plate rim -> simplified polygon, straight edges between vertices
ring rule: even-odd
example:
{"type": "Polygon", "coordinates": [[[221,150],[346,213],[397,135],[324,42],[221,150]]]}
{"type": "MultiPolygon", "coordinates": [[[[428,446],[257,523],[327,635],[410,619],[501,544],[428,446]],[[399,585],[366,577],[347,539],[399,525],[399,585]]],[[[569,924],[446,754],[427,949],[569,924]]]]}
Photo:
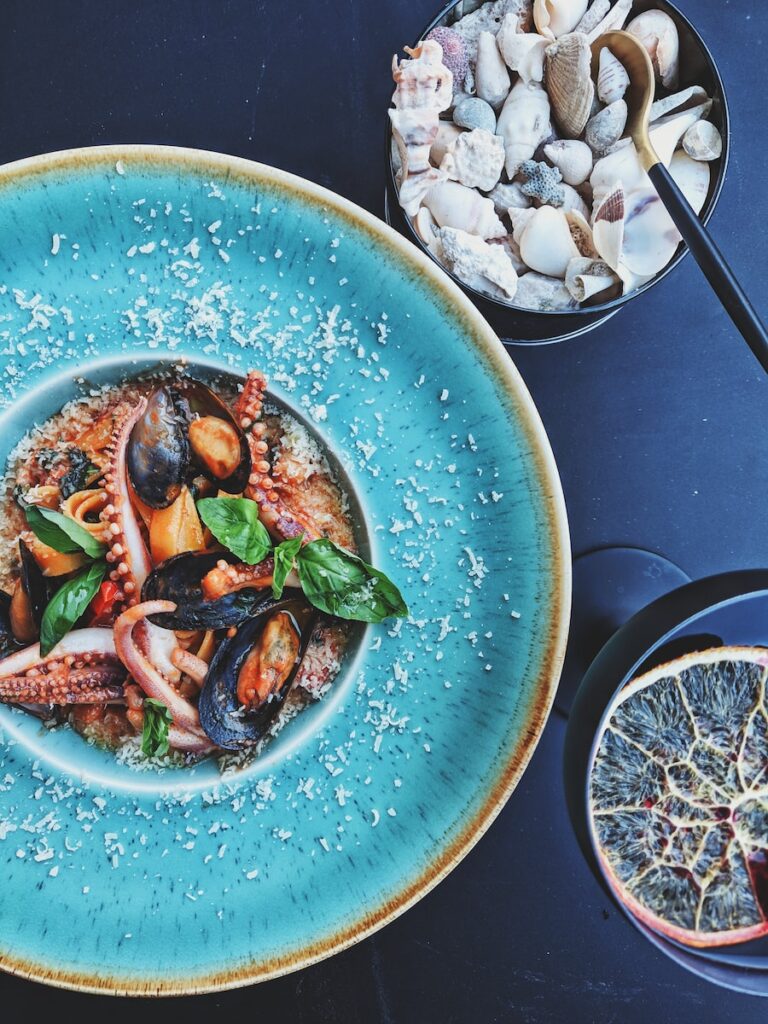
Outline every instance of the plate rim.
{"type": "Polygon", "coordinates": [[[360,942],[404,913],[443,880],[476,845],[504,807],[528,765],[548,719],[562,669],[569,627],[571,594],[571,562],[569,528],[561,482],[548,436],[525,382],[497,336],[459,287],[425,254],[370,212],[328,189],[292,173],[250,159],[197,148],[136,143],[126,143],[67,149],[31,156],[0,166],[0,189],[55,170],[69,171],[122,160],[221,174],[267,184],[331,210],[399,257],[406,270],[416,271],[433,292],[465,322],[465,344],[478,351],[516,413],[529,443],[545,503],[544,508],[552,553],[550,605],[552,616],[536,693],[529,707],[525,729],[509,758],[500,766],[479,810],[453,841],[435,855],[429,867],[382,905],[362,913],[356,922],[295,952],[279,956],[270,961],[254,960],[232,970],[216,971],[180,980],[106,976],[57,968],[0,953],[0,967],[7,972],[37,982],[81,992],[139,997],[196,995],[233,989],[276,978],[312,965],[360,942]]]}

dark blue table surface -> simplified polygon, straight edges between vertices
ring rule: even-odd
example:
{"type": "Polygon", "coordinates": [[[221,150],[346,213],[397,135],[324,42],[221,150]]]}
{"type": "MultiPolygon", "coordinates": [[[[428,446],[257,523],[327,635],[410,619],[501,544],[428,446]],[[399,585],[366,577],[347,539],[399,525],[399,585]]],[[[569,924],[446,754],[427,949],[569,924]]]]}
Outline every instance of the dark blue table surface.
{"type": "MultiPolygon", "coordinates": [[[[114,142],[155,142],[199,147],[254,158],[314,179],[381,215],[384,186],[383,120],[392,88],[388,70],[392,53],[415,36],[437,7],[435,0],[5,0],[0,5],[0,161],[68,147],[114,142]]],[[[647,944],[611,905],[583,862],[567,821],[561,783],[563,720],[553,715],[523,781],[486,837],[440,887],[388,928],[347,952],[297,974],[237,992],[140,1005],[58,991],[0,976],[0,1015],[11,1021],[10,1007],[74,1019],[164,1019],[169,1015],[334,1024],[452,1024],[458,1022],[677,1024],[768,1019],[768,1004],[715,989],[673,966],[647,944]]],[[[768,383],[689,258],[675,274],[592,334],[571,343],[512,352],[542,414],[562,473],[575,553],[613,543],[642,545],[665,553],[694,577],[741,567],[768,566],[768,434],[765,423],[768,383]]],[[[763,316],[768,316],[768,203],[765,198],[768,133],[764,72],[768,10],[763,0],[678,0],[712,49],[726,83],[734,122],[730,176],[711,227],[763,316]]],[[[179,936],[179,958],[194,936],[179,936]]]]}

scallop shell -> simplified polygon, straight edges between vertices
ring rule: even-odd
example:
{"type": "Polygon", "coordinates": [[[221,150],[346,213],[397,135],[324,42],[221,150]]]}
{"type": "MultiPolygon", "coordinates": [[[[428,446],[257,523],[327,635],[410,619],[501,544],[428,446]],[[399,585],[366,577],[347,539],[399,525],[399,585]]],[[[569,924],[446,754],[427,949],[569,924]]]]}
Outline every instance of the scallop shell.
{"type": "Polygon", "coordinates": [[[510,82],[509,73],[497,46],[495,36],[488,32],[481,32],[478,38],[477,60],[475,72],[475,86],[477,96],[489,103],[492,107],[497,108],[505,101],[510,89],[510,82]]]}
{"type": "Polygon", "coordinates": [[[562,280],[550,277],[532,271],[519,277],[517,290],[514,304],[519,307],[543,312],[576,309],[578,304],[566,287],[562,280]]]}
{"type": "Polygon", "coordinates": [[[573,31],[584,15],[588,6],[588,0],[534,0],[533,9],[533,18],[538,32],[551,38],[556,38],[573,31]]]}
{"type": "Polygon", "coordinates": [[[605,262],[584,257],[577,257],[569,262],[565,278],[565,286],[576,301],[583,302],[612,288],[616,289],[620,282],[618,277],[605,262]]]}
{"type": "Polygon", "coordinates": [[[628,111],[626,102],[621,98],[607,106],[590,119],[586,126],[585,133],[585,141],[595,152],[601,154],[606,152],[616,143],[623,133],[626,126],[628,111]]]}
{"type": "Polygon", "coordinates": [[[593,227],[593,239],[595,248],[602,258],[614,271],[618,269],[622,257],[625,225],[625,195],[623,186],[620,182],[608,194],[595,211],[593,227]]]}
{"type": "Polygon", "coordinates": [[[534,212],[520,234],[519,242],[521,259],[533,270],[550,277],[564,278],[569,261],[580,254],[573,240],[565,214],[560,210],[550,206],[542,206],[534,212]]]}
{"type": "Polygon", "coordinates": [[[510,208],[521,209],[526,209],[532,206],[532,200],[522,192],[522,188],[520,182],[514,182],[510,184],[499,183],[488,193],[488,197],[493,201],[495,210],[499,216],[505,215],[510,208]]]}
{"type": "Polygon", "coordinates": [[[599,61],[599,68],[597,80],[597,91],[599,99],[607,105],[623,98],[629,85],[629,77],[624,66],[614,55],[608,47],[603,47],[600,52],[599,61]]]}
{"type": "Polygon", "coordinates": [[[472,189],[453,181],[443,181],[432,188],[423,199],[423,203],[430,211],[440,227],[453,227],[484,238],[504,237],[507,231],[495,212],[493,202],[472,189]]]}
{"type": "Polygon", "coordinates": [[[431,163],[437,166],[440,165],[446,153],[452,149],[458,138],[462,133],[462,129],[450,121],[446,121],[440,120],[438,126],[437,132],[431,147],[429,158],[431,163]]]}
{"type": "Polygon", "coordinates": [[[510,258],[502,245],[492,245],[477,236],[456,228],[444,227],[439,233],[443,261],[446,267],[468,286],[497,298],[508,300],[514,298],[517,288],[518,276],[510,258]]]}
{"type": "Polygon", "coordinates": [[[710,168],[707,162],[694,159],[686,152],[680,150],[675,153],[669,166],[670,173],[694,211],[699,214],[705,204],[710,185],[710,168]]]}
{"type": "Polygon", "coordinates": [[[518,73],[524,82],[543,82],[545,51],[550,42],[543,36],[533,33],[521,33],[516,30],[514,17],[506,16],[496,38],[497,46],[509,69],[518,73]]]}
{"type": "Polygon", "coordinates": [[[592,170],[594,157],[591,150],[586,143],[576,140],[558,140],[548,144],[544,148],[544,155],[550,162],[560,170],[564,182],[572,186],[580,185],[588,178],[592,170]]]}
{"type": "Polygon", "coordinates": [[[576,138],[581,135],[589,119],[595,92],[591,74],[591,51],[584,34],[572,33],[561,37],[546,50],[546,75],[547,87],[555,119],[565,137],[576,138]]]}
{"type": "Polygon", "coordinates": [[[506,173],[510,179],[514,178],[523,162],[532,157],[536,149],[550,134],[550,105],[547,93],[542,87],[535,83],[527,83],[520,81],[513,87],[499,116],[497,132],[504,140],[506,156],[505,163],[506,173]]]}
{"type": "Polygon", "coordinates": [[[688,129],[683,137],[683,147],[688,156],[697,161],[711,161],[720,157],[722,153],[722,139],[719,131],[715,125],[705,120],[699,120],[688,129]]]}
{"type": "Polygon", "coordinates": [[[664,12],[653,9],[640,14],[629,23],[626,30],[638,39],[649,53],[656,76],[667,89],[676,87],[679,68],[679,40],[677,28],[672,18],[664,12]]]}
{"type": "Polygon", "coordinates": [[[469,187],[489,191],[498,183],[505,161],[505,149],[503,139],[480,128],[461,134],[441,163],[441,169],[445,171],[450,179],[456,180],[469,187]]]}
{"type": "Polygon", "coordinates": [[[600,35],[613,30],[621,30],[631,11],[633,0],[618,0],[598,23],[588,29],[580,29],[586,33],[591,45],[600,35]]]}

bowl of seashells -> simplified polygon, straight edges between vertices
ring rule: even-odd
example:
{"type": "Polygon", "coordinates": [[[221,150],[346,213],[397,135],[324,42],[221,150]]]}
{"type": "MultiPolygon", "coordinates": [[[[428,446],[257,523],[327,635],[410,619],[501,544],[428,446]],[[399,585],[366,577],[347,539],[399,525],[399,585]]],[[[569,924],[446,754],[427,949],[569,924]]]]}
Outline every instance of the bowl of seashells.
{"type": "Polygon", "coordinates": [[[542,343],[563,340],[592,329],[671,272],[687,251],[626,134],[628,73],[609,48],[594,45],[605,32],[622,28],[638,37],[648,50],[657,79],[650,131],[652,143],[697,214],[708,221],[720,195],[728,158],[728,112],[722,81],[709,50],[692,25],[671,3],[660,0],[458,0],[440,12],[402,59],[393,57],[394,90],[387,134],[387,219],[426,251],[464,288],[500,336],[513,343],[542,343]]]}

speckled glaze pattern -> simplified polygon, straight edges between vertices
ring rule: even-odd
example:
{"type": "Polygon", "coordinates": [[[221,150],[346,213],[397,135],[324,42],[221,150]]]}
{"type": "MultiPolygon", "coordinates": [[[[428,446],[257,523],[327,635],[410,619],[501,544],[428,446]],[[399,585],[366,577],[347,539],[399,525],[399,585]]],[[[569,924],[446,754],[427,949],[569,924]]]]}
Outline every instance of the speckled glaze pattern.
{"type": "Polygon", "coordinates": [[[64,730],[46,731],[27,715],[0,708],[0,964],[9,970],[57,985],[127,994],[173,994],[236,986],[296,969],[350,945],[396,916],[443,878],[487,828],[519,780],[546,720],[561,666],[569,613],[569,546],[561,489],[547,440],[526,389],[497,339],[456,287],[414,248],[365,212],[307,181],[246,161],[193,151],[139,146],[98,148],[37,158],[0,168],[0,456],[3,460],[28,427],[89,387],[179,359],[198,372],[264,370],[273,394],[306,422],[343,465],[373,560],[399,583],[411,608],[410,620],[362,629],[341,676],[327,698],[292,721],[254,766],[221,779],[213,763],[188,771],[138,772],[64,730]]]}

